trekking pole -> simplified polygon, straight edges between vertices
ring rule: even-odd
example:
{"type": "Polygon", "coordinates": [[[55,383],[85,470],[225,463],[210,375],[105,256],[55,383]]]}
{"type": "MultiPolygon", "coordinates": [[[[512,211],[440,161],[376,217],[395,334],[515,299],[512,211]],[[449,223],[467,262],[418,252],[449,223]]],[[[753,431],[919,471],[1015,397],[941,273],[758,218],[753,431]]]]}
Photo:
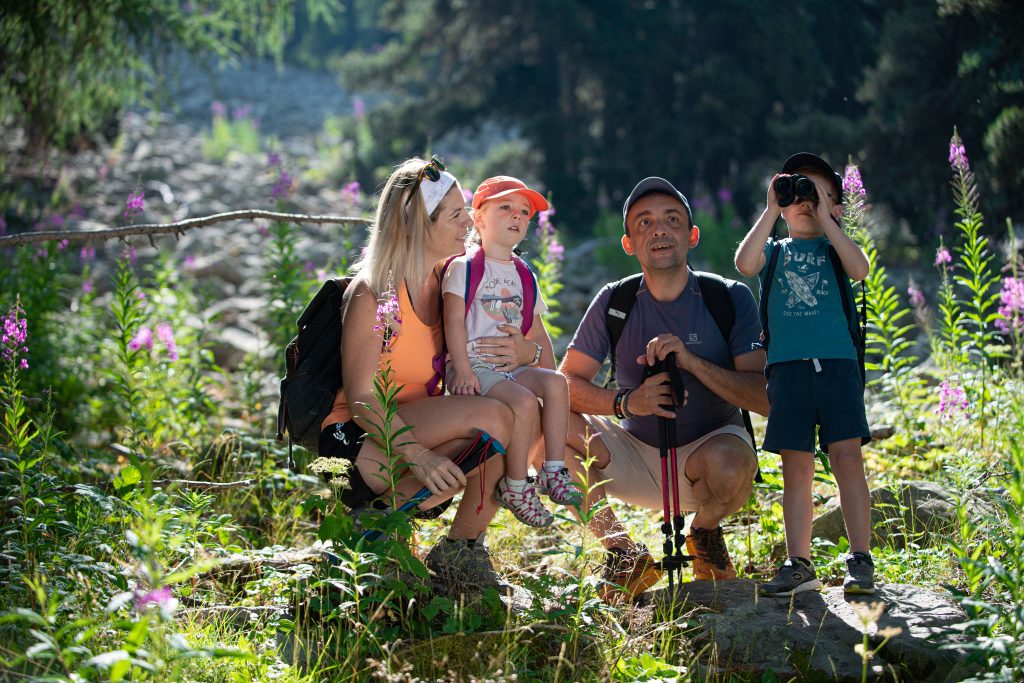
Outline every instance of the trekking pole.
{"type": "MultiPolygon", "coordinates": [[[[690,558],[682,553],[685,545],[685,519],[681,509],[679,487],[678,448],[678,433],[676,427],[676,421],[665,418],[666,432],[665,438],[668,445],[670,469],[672,482],[673,516],[672,521],[674,529],[673,537],[675,551],[673,565],[674,570],[679,573],[679,582],[682,583],[682,568],[690,558]]],[[[684,389],[681,372],[676,364],[674,352],[668,354],[664,361],[664,369],[668,374],[672,397],[672,409],[682,406],[684,399],[684,389]]]]}
{"type": "MultiPolygon", "coordinates": [[[[658,421],[659,443],[663,501],[663,522],[661,526],[661,530],[664,536],[663,549],[663,558],[661,562],[661,568],[668,573],[669,591],[674,590],[674,586],[677,558],[673,548],[673,538],[672,509],[670,499],[669,463],[668,454],[670,419],[659,416],[658,421]]],[[[644,369],[643,380],[663,371],[665,361],[658,360],[654,364],[644,369]]],[[[672,406],[660,406],[670,410],[672,406]]]]}

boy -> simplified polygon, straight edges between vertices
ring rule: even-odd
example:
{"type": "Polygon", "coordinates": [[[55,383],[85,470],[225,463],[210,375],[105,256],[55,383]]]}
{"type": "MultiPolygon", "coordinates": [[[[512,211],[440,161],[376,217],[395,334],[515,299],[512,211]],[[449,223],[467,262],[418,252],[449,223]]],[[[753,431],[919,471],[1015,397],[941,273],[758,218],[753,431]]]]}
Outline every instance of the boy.
{"type": "Polygon", "coordinates": [[[540,315],[547,308],[537,295],[532,275],[512,250],[526,236],[532,215],[549,207],[544,197],[514,177],[498,176],[484,180],[473,195],[473,221],[482,252],[471,252],[450,262],[442,287],[444,299],[444,326],[449,358],[445,379],[451,394],[482,395],[498,399],[511,407],[517,421],[506,452],[506,476],[498,482],[494,500],[526,525],[541,527],[550,525],[554,518],[541,502],[533,483],[556,504],[577,504],[581,499],[563,462],[568,424],[569,402],[565,376],[539,366],[545,348],[552,361],[551,344],[540,315]],[[478,338],[502,335],[500,325],[519,325],[538,347],[531,364],[500,372],[474,346],[478,338]],[[544,401],[540,419],[545,439],[545,461],[534,483],[527,478],[529,452],[538,418],[538,397],[544,401]],[[478,288],[473,292],[467,278],[474,267],[478,288]],[[535,300],[529,311],[526,302],[535,300]]]}
{"type": "Polygon", "coordinates": [[[768,187],[766,209],[741,243],[735,258],[736,268],[746,276],[760,275],[762,296],[768,291],[764,337],[767,343],[767,390],[771,406],[763,448],[781,455],[784,485],[783,504],[788,557],[772,580],[760,587],[761,595],[784,597],[821,587],[810,560],[815,431],[829,455],[850,543],[844,590],[851,593],[874,593],[873,563],[869,553],[870,498],[864,473],[861,445],[870,439],[863,401],[863,387],[856,348],[852,340],[841,297],[853,297],[848,282],[837,282],[830,251],[835,250],[847,277],[860,282],[869,272],[868,258],[839,225],[842,208],[842,179],[826,161],[812,154],[802,153],[790,157],[768,187]],[[777,241],[770,235],[780,214],[789,228],[789,238],[777,241]],[[779,251],[771,282],[764,282],[774,249],[779,251]]]}

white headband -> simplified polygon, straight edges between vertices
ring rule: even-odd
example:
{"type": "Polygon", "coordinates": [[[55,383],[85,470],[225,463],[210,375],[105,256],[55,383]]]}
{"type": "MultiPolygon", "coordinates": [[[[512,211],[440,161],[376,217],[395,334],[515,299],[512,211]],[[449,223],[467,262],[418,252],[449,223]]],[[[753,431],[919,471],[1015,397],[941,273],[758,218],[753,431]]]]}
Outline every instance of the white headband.
{"type": "Polygon", "coordinates": [[[420,182],[419,189],[422,195],[426,210],[428,216],[433,213],[438,206],[449,189],[455,184],[456,180],[452,174],[446,171],[442,171],[440,177],[437,181],[433,181],[425,177],[420,182]]]}

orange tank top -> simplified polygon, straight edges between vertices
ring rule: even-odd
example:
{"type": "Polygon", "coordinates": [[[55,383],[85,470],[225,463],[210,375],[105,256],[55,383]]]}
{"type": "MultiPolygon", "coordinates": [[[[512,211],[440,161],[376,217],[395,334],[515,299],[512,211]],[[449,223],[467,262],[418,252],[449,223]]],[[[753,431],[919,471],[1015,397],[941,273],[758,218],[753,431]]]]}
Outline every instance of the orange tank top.
{"type": "MultiPolygon", "coordinates": [[[[435,378],[434,359],[442,351],[443,335],[440,317],[435,325],[426,325],[416,316],[404,282],[399,289],[400,330],[391,343],[389,352],[382,352],[381,357],[383,362],[385,353],[389,353],[394,382],[402,387],[397,396],[398,405],[428,397],[428,387],[435,378]]],[[[322,429],[331,424],[345,422],[352,418],[343,387],[338,392],[331,412],[322,424],[322,429]]]]}

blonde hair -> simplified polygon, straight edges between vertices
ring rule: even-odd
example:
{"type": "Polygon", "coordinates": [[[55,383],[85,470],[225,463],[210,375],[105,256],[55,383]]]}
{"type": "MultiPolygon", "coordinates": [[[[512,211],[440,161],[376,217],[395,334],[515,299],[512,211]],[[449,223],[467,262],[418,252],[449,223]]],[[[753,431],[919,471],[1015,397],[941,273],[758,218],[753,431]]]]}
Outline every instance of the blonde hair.
{"type": "Polygon", "coordinates": [[[369,240],[361,257],[352,267],[353,274],[368,284],[375,294],[382,295],[393,285],[396,289],[406,282],[411,297],[415,297],[427,274],[423,261],[427,232],[440,213],[440,205],[428,216],[422,197],[417,188],[415,197],[407,201],[427,160],[412,157],[396,167],[385,183],[380,195],[374,220],[370,228],[369,240]]]}

